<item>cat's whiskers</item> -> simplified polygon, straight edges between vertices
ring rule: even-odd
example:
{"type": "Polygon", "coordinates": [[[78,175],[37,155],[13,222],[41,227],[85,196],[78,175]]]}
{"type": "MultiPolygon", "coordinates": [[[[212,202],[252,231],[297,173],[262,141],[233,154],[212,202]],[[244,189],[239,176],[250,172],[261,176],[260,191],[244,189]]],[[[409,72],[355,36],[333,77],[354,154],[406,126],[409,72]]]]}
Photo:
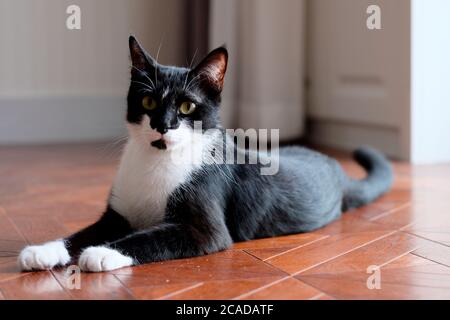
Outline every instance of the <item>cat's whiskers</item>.
{"type": "Polygon", "coordinates": [[[145,76],[147,80],[148,79],[151,84],[154,89],[155,87],[155,86],[151,78],[148,77],[146,73],[142,70],[134,66],[131,67],[135,69],[145,76]]]}
{"type": "Polygon", "coordinates": [[[143,94],[148,93],[152,93],[153,91],[146,88],[143,88],[137,91],[140,93],[145,93],[143,94]]]}
{"type": "Polygon", "coordinates": [[[191,87],[191,86],[196,84],[199,80],[203,73],[202,71],[201,73],[200,73],[191,79],[188,84],[185,88],[185,90],[189,90],[191,87]]]}
{"type": "Polygon", "coordinates": [[[187,71],[184,83],[184,87],[183,90],[186,90],[186,86],[189,75],[193,64],[194,59],[195,60],[198,50],[198,49],[197,47],[194,53],[193,57],[189,65],[188,72],[187,71]]]}
{"type": "Polygon", "coordinates": [[[155,75],[156,85],[158,85],[158,79],[157,75],[158,71],[158,61],[160,52],[162,45],[162,40],[161,38],[157,53],[156,58],[155,71],[155,75]]]}
{"type": "Polygon", "coordinates": [[[134,80],[130,81],[141,85],[142,85],[146,88],[151,91],[154,91],[154,87],[152,87],[149,85],[145,83],[138,81],[134,80]]]}
{"type": "Polygon", "coordinates": [[[125,144],[124,142],[128,140],[128,134],[124,134],[116,138],[102,146],[100,148],[101,153],[107,158],[115,157],[119,155],[119,154],[122,150],[123,145],[125,144]]]}
{"type": "Polygon", "coordinates": [[[190,90],[192,86],[196,85],[201,80],[201,76],[205,73],[202,73],[204,72],[200,73],[192,79],[190,81],[188,85],[185,90],[190,90]]]}

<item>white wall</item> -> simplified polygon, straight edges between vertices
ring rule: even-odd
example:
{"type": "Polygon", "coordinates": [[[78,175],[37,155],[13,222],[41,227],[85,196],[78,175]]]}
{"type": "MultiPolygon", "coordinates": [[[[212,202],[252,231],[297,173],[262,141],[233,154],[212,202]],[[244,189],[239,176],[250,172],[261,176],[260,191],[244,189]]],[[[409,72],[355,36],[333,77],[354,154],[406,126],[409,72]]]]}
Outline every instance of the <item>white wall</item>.
{"type": "Polygon", "coordinates": [[[412,104],[411,135],[412,161],[416,163],[450,162],[450,39],[450,26],[449,22],[450,0],[432,0],[426,1],[412,0],[412,21],[411,25],[412,53],[411,67],[412,71],[412,104]]]}
{"type": "Polygon", "coordinates": [[[129,78],[128,37],[130,33],[135,34],[149,51],[155,55],[161,42],[160,62],[185,65],[185,43],[184,35],[185,19],[183,0],[79,0],[75,1],[61,0],[1,0],[0,8],[0,144],[17,143],[71,141],[106,139],[123,133],[123,117],[125,109],[125,99],[129,78]],[[67,30],[65,26],[67,6],[75,3],[81,7],[82,30],[67,30]]]}

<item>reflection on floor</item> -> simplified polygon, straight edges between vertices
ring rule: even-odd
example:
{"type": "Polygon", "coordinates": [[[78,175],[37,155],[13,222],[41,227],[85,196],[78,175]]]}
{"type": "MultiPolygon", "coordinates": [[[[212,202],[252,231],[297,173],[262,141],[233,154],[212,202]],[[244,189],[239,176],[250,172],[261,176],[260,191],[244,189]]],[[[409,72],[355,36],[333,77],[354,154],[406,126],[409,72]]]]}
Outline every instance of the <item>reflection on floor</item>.
{"type": "MultiPolygon", "coordinates": [[[[17,272],[16,257],[20,249],[28,243],[38,243],[64,236],[94,222],[102,211],[117,164],[118,152],[98,145],[78,145],[72,146],[28,147],[0,147],[0,299],[258,299],[433,299],[450,298],[450,165],[434,166],[412,166],[402,163],[395,163],[396,180],[393,191],[372,204],[345,215],[341,220],[315,232],[236,244],[231,250],[203,257],[157,263],[100,274],[81,274],[80,290],[75,289],[65,270],[24,273],[17,272]]],[[[348,173],[360,177],[363,173],[348,157],[337,154],[348,173]]]]}

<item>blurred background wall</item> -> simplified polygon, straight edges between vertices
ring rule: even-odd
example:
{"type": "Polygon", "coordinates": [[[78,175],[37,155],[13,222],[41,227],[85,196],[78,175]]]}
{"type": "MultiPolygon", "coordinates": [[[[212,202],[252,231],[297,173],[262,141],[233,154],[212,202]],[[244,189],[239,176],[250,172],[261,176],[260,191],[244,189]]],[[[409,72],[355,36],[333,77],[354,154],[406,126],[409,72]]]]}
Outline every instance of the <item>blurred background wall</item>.
{"type": "Polygon", "coordinates": [[[129,81],[129,64],[128,35],[135,34],[150,53],[156,55],[161,44],[159,59],[162,63],[185,64],[187,44],[185,32],[187,2],[176,0],[79,0],[75,1],[59,0],[0,0],[0,143],[39,143],[96,140],[104,140],[124,133],[123,117],[125,110],[125,98],[129,81]],[[72,3],[81,7],[81,30],[67,30],[66,25],[66,9],[72,3]]]}
{"type": "Polygon", "coordinates": [[[311,138],[314,142],[345,149],[352,149],[359,145],[370,144],[382,150],[390,156],[398,158],[408,158],[410,149],[409,144],[410,67],[410,0],[391,1],[387,0],[340,0],[336,1],[322,0],[309,1],[308,14],[308,60],[307,64],[309,129],[311,138]],[[368,13],[367,8],[375,3],[380,9],[381,29],[370,30],[367,26],[368,13]]]}
{"type": "Polygon", "coordinates": [[[214,46],[227,44],[231,56],[224,96],[223,118],[226,127],[261,128],[280,128],[282,139],[297,139],[303,132],[304,123],[303,100],[303,73],[304,47],[303,34],[304,16],[303,1],[287,0],[280,6],[278,2],[270,0],[229,1],[199,0],[98,0],[94,1],[42,0],[1,0],[0,5],[0,41],[2,49],[0,54],[0,143],[4,144],[85,141],[108,139],[124,133],[123,115],[125,108],[124,100],[129,82],[128,34],[135,34],[149,52],[155,57],[160,49],[158,60],[163,63],[185,66],[197,62],[214,46]],[[64,26],[68,15],[65,11],[71,3],[81,7],[81,30],[69,30],[64,26]]]}
{"type": "Polygon", "coordinates": [[[163,63],[186,66],[199,61],[210,49],[226,43],[230,53],[230,63],[223,98],[222,114],[225,127],[280,129],[281,139],[287,141],[303,141],[350,150],[362,144],[371,144],[392,157],[425,163],[450,160],[450,145],[441,142],[450,140],[448,81],[450,69],[448,38],[450,30],[446,14],[450,9],[450,0],[282,0],[94,0],[0,0],[0,144],[21,144],[110,140],[124,134],[125,98],[129,82],[128,34],[135,34],[150,53],[163,63]],[[81,6],[82,30],[69,30],[65,27],[66,9],[71,3],[81,6]],[[381,30],[369,30],[366,25],[368,5],[377,5],[381,10],[381,30]]]}
{"type": "Polygon", "coordinates": [[[218,0],[211,0],[209,37],[210,49],[226,42],[230,55],[230,62],[227,78],[227,83],[223,96],[222,119],[227,127],[237,128],[276,128],[280,130],[280,139],[285,141],[297,139],[303,135],[305,122],[304,94],[305,58],[305,39],[304,35],[306,24],[305,0],[283,0],[282,2],[270,0],[249,0],[245,1],[235,0],[224,1],[218,0]]]}

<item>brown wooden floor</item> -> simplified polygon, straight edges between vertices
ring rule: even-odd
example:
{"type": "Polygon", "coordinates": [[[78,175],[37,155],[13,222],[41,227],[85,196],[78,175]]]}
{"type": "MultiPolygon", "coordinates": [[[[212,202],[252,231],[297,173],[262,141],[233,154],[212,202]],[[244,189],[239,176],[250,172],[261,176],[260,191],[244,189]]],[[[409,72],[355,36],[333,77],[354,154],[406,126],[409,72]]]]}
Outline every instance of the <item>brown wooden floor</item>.
{"type": "MultiPolygon", "coordinates": [[[[152,264],[100,274],[81,274],[81,290],[68,289],[65,270],[30,273],[19,273],[16,264],[16,257],[20,249],[28,243],[38,243],[67,235],[95,221],[102,211],[117,164],[118,151],[98,145],[79,145],[60,147],[0,147],[0,299],[228,299],[450,299],[450,165],[413,167],[402,163],[395,163],[396,180],[393,191],[372,204],[345,215],[342,219],[316,232],[236,244],[231,250],[203,257],[152,264]],[[371,264],[381,267],[381,289],[368,289],[366,283],[368,276],[367,269],[371,264]]],[[[341,157],[343,165],[354,176],[360,176],[364,173],[347,158],[341,157]]]]}

